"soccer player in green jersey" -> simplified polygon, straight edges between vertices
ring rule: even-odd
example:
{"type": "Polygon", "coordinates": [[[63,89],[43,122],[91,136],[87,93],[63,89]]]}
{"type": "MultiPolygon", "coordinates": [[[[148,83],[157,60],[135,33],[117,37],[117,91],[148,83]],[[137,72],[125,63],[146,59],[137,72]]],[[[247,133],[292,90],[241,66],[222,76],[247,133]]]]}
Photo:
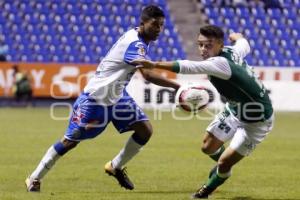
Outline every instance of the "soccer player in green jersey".
{"type": "Polygon", "coordinates": [[[250,154],[272,129],[274,119],[273,114],[273,110],[271,102],[264,86],[257,78],[252,70],[247,64],[244,58],[250,51],[250,47],[248,41],[239,33],[232,33],[229,37],[234,44],[233,46],[224,46],[224,33],[220,27],[212,25],[206,25],[200,28],[200,33],[198,39],[199,52],[204,61],[199,61],[179,60],[171,62],[156,62],[148,60],[135,60],[134,63],[139,64],[146,68],[158,68],[184,74],[207,74],[210,81],[222,96],[226,98],[227,102],[223,111],[216,116],[207,129],[203,140],[202,151],[218,163],[210,172],[207,182],[202,186],[193,194],[193,198],[207,198],[217,187],[221,185],[230,177],[232,167],[246,156],[250,154]],[[231,140],[229,145],[225,150],[224,143],[231,140]]]}

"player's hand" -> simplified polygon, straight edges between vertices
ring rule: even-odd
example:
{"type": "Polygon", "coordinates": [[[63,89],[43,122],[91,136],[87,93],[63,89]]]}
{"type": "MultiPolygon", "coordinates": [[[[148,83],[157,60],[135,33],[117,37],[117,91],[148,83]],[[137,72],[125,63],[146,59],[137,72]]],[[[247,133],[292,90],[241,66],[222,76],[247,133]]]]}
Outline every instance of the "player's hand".
{"type": "Polygon", "coordinates": [[[133,60],[131,63],[135,65],[137,65],[138,68],[141,67],[150,69],[155,68],[156,64],[156,63],[150,60],[142,59],[135,59],[137,60],[133,60]]]}
{"type": "Polygon", "coordinates": [[[230,41],[233,42],[234,42],[241,38],[245,38],[244,37],[241,33],[231,33],[229,36],[230,41]]]}

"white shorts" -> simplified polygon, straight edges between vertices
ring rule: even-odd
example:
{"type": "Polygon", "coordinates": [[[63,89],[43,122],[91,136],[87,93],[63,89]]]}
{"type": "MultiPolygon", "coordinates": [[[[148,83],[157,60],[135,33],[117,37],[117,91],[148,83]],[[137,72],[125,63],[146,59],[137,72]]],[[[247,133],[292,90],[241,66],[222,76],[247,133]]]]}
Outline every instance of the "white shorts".
{"type": "Polygon", "coordinates": [[[267,120],[262,122],[248,123],[241,121],[228,111],[224,111],[219,113],[207,128],[207,132],[211,133],[217,138],[225,143],[226,142],[231,139],[230,147],[239,153],[244,156],[248,155],[255,149],[256,145],[263,141],[267,134],[272,130],[274,118],[274,114],[267,120]]]}

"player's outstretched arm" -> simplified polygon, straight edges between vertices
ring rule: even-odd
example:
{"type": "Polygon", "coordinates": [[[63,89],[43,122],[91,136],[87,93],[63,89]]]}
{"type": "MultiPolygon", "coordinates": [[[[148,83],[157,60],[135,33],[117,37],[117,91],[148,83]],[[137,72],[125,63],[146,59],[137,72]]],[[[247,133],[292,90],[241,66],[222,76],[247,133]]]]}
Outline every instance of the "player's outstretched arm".
{"type": "Polygon", "coordinates": [[[149,60],[142,59],[134,60],[132,63],[136,65],[140,65],[140,69],[150,69],[157,68],[171,71],[176,73],[187,74],[205,74],[214,76],[218,77],[222,79],[228,79],[231,75],[231,70],[229,65],[226,59],[222,57],[215,57],[208,60],[202,61],[179,60],[177,61],[162,61],[156,62],[149,60]]]}
{"type": "Polygon", "coordinates": [[[176,89],[174,90],[178,90],[180,86],[179,84],[171,80],[164,77],[157,72],[154,71],[150,69],[144,68],[140,68],[140,71],[144,78],[148,81],[157,85],[165,87],[170,87],[176,89]]]}
{"type": "Polygon", "coordinates": [[[143,59],[137,59],[131,62],[133,63],[131,64],[140,65],[141,68],[146,68],[150,69],[157,68],[166,70],[179,73],[178,66],[178,65],[176,61],[154,61],[143,59]]]}

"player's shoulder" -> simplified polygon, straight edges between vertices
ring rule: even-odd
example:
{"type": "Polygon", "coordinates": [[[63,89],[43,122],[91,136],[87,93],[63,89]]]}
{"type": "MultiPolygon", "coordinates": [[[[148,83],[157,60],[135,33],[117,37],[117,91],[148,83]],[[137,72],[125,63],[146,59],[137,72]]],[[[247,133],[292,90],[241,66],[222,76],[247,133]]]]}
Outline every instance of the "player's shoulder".
{"type": "Polygon", "coordinates": [[[219,56],[231,61],[239,60],[241,59],[239,55],[233,47],[234,46],[224,46],[219,56]]]}
{"type": "Polygon", "coordinates": [[[251,49],[250,46],[249,42],[244,38],[239,38],[241,39],[236,40],[233,46],[226,46],[226,48],[223,48],[229,52],[233,53],[231,54],[236,54],[242,58],[243,58],[249,54],[251,49]]]}
{"type": "Polygon", "coordinates": [[[211,57],[205,60],[213,63],[215,64],[228,62],[227,61],[227,58],[221,55],[217,56],[211,57]]]}
{"type": "Polygon", "coordinates": [[[138,32],[136,28],[135,28],[128,30],[124,35],[125,40],[130,43],[136,42],[140,42],[143,43],[142,39],[139,37],[138,32]]]}
{"type": "Polygon", "coordinates": [[[139,55],[144,56],[145,56],[148,48],[148,45],[138,36],[138,32],[137,29],[131,29],[124,35],[127,35],[126,45],[127,47],[126,52],[137,52],[139,55]]]}
{"type": "Polygon", "coordinates": [[[125,32],[124,36],[125,36],[127,40],[137,40],[138,38],[138,33],[136,29],[137,28],[133,28],[131,29],[126,32],[125,32]]]}
{"type": "Polygon", "coordinates": [[[129,30],[121,37],[123,37],[123,41],[122,38],[120,42],[124,43],[127,46],[131,48],[147,48],[147,44],[138,36],[138,32],[136,28],[134,28],[129,30]]]}
{"type": "Polygon", "coordinates": [[[222,48],[222,53],[233,53],[235,51],[233,47],[234,46],[229,46],[227,45],[222,48]]]}

